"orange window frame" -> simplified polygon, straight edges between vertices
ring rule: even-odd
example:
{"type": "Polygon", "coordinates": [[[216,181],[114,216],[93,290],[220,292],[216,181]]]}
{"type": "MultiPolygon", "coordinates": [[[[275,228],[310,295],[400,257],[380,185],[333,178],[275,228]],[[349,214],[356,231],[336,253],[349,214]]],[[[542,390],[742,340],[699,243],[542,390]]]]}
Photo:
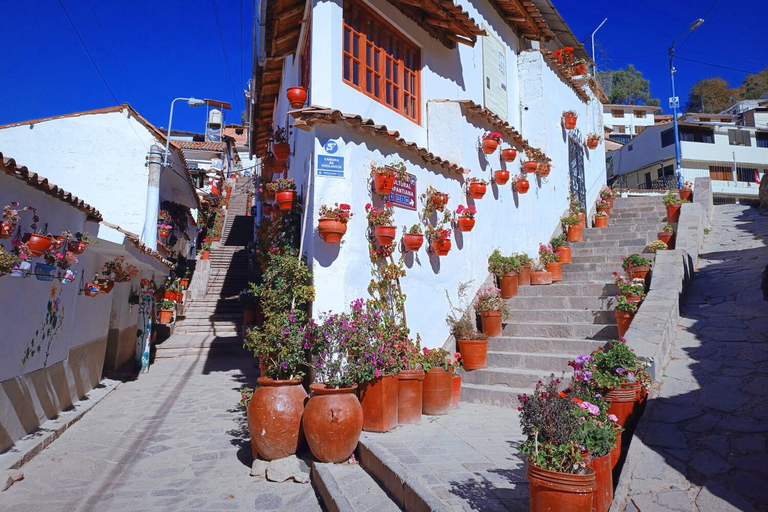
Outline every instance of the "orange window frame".
{"type": "Polygon", "coordinates": [[[401,32],[359,0],[344,0],[344,9],[342,57],[342,76],[343,82],[416,123],[420,125],[421,103],[421,86],[420,82],[421,56],[420,48],[407,39],[401,32]]]}

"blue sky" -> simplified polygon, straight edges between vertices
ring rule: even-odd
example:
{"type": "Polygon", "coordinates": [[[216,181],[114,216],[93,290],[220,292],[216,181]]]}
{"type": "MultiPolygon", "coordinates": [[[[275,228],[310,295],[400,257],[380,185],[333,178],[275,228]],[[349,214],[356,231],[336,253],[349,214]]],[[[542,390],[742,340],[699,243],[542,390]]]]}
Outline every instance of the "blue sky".
{"type": "MultiPolygon", "coordinates": [[[[225,63],[211,0],[61,0],[119,103],[128,102],[157,126],[167,126],[169,104],[174,97],[193,96],[224,100],[234,104],[226,119],[238,122],[251,63],[252,0],[215,0],[229,67],[225,63]]],[[[5,1],[2,11],[4,27],[13,27],[12,38],[7,37],[0,55],[4,79],[0,81],[0,124],[109,106],[116,103],[83,48],[57,0],[5,1]]],[[[602,69],[622,67],[632,63],[650,79],[652,94],[661,99],[664,107],[670,92],[666,50],[670,42],[710,8],[715,0],[640,0],[631,4],[601,0],[585,1],[553,0],[579,40],[586,38],[605,17],[610,18],[596,36],[600,49],[597,62],[602,69]]],[[[768,44],[764,21],[767,0],[719,0],[706,20],[682,48],[681,57],[743,70],[758,71],[768,66],[765,50],[768,44]]],[[[746,74],[679,59],[677,80],[680,97],[684,103],[689,87],[700,78],[721,76],[737,87],[746,74]]],[[[203,131],[205,111],[177,104],[173,128],[203,131]]]]}

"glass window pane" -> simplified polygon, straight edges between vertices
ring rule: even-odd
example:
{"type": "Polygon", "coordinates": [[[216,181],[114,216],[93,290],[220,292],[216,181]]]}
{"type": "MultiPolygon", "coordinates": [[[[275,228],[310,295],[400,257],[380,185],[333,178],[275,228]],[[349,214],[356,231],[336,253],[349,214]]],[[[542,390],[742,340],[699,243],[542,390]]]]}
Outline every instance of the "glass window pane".
{"type": "Polygon", "coordinates": [[[353,61],[353,73],[352,80],[355,85],[359,85],[359,63],[355,61],[353,61]]]}
{"type": "Polygon", "coordinates": [[[355,58],[359,58],[359,48],[360,38],[359,34],[355,33],[353,37],[353,44],[352,53],[355,58]]]}
{"type": "Polygon", "coordinates": [[[396,109],[400,108],[399,107],[399,102],[398,102],[400,91],[398,87],[393,87],[393,99],[392,106],[396,109]]]}
{"type": "Polygon", "coordinates": [[[387,104],[391,104],[391,85],[388,81],[386,84],[386,96],[385,101],[387,104]]]}
{"type": "Polygon", "coordinates": [[[370,70],[366,70],[366,91],[369,93],[373,92],[372,91],[372,74],[370,70]]]}
{"type": "Polygon", "coordinates": [[[349,43],[350,33],[349,29],[345,27],[344,32],[344,50],[345,52],[349,52],[349,43]]]}
{"type": "Polygon", "coordinates": [[[349,74],[350,59],[348,56],[344,56],[343,71],[343,73],[344,79],[349,80],[350,77],[349,74]]]}
{"type": "Polygon", "coordinates": [[[399,65],[397,61],[393,61],[392,66],[393,66],[393,70],[392,74],[394,83],[399,83],[399,65]]]}

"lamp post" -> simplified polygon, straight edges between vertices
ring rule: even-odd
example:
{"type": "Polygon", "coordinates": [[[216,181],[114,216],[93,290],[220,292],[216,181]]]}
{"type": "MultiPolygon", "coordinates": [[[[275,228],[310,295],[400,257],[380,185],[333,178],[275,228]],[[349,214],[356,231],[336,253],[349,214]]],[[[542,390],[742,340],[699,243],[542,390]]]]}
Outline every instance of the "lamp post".
{"type": "Polygon", "coordinates": [[[173,111],[175,102],[180,101],[186,101],[190,107],[204,106],[206,102],[204,100],[192,97],[188,98],[177,98],[173,100],[171,104],[170,113],[165,151],[163,163],[163,167],[168,167],[168,159],[169,149],[171,137],[171,127],[173,115],[173,111]]]}
{"type": "Polygon", "coordinates": [[[608,18],[605,18],[601,24],[595,29],[591,35],[591,49],[593,65],[593,77],[597,78],[597,69],[595,57],[595,47],[594,38],[597,31],[607,22],[608,18]]]}
{"type": "Polygon", "coordinates": [[[678,128],[678,120],[677,111],[679,107],[679,98],[676,96],[674,75],[676,71],[673,64],[674,52],[674,46],[676,42],[696,29],[703,24],[704,19],[700,18],[693,22],[689,27],[687,31],[673,40],[669,48],[669,59],[670,69],[671,87],[672,95],[669,100],[670,107],[673,109],[673,117],[675,145],[676,167],[676,175],[678,188],[682,188],[683,183],[681,161],[680,142],[678,128]]]}

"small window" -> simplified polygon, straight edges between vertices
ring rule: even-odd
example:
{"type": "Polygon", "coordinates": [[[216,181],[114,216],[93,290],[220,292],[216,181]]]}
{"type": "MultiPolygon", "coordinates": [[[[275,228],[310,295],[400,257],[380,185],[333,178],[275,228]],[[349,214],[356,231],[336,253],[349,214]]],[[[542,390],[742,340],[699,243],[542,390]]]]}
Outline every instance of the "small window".
{"type": "Polygon", "coordinates": [[[709,168],[710,177],[712,180],[727,181],[732,180],[732,174],[731,167],[725,166],[720,166],[710,165],[709,168]]]}
{"type": "Polygon", "coordinates": [[[611,115],[615,118],[624,118],[624,111],[619,109],[612,109],[611,111],[611,115]]]}
{"type": "Polygon", "coordinates": [[[646,111],[644,110],[635,110],[634,112],[634,116],[637,118],[646,118],[646,111]]]}
{"type": "Polygon", "coordinates": [[[633,149],[633,145],[628,145],[628,151],[632,151],[633,149]]]}
{"type": "Polygon", "coordinates": [[[755,183],[755,181],[757,170],[756,168],[749,168],[737,167],[737,181],[742,182],[751,183],[755,183]]]}
{"type": "Polygon", "coordinates": [[[614,131],[619,134],[623,134],[626,133],[626,127],[622,125],[615,125],[614,127],[614,131]]]}
{"type": "Polygon", "coordinates": [[[768,148],[768,132],[757,132],[755,133],[756,143],[756,147],[759,147],[768,148]]]}
{"type": "Polygon", "coordinates": [[[638,135],[644,131],[646,127],[647,126],[635,126],[635,134],[638,135]]]}
{"type": "Polygon", "coordinates": [[[662,179],[664,177],[664,173],[663,169],[659,168],[657,172],[658,178],[658,179],[662,179]]]}
{"type": "Polygon", "coordinates": [[[679,128],[679,136],[681,142],[690,142],[707,143],[714,144],[714,133],[712,129],[697,129],[684,126],[679,128]]]}
{"type": "Polygon", "coordinates": [[[746,130],[740,130],[737,129],[733,130],[728,130],[729,142],[730,145],[751,146],[750,132],[746,130]]]}
{"type": "Polygon", "coordinates": [[[667,147],[674,144],[675,142],[674,136],[674,132],[672,128],[666,130],[661,133],[661,143],[662,147],[667,147]]]}

